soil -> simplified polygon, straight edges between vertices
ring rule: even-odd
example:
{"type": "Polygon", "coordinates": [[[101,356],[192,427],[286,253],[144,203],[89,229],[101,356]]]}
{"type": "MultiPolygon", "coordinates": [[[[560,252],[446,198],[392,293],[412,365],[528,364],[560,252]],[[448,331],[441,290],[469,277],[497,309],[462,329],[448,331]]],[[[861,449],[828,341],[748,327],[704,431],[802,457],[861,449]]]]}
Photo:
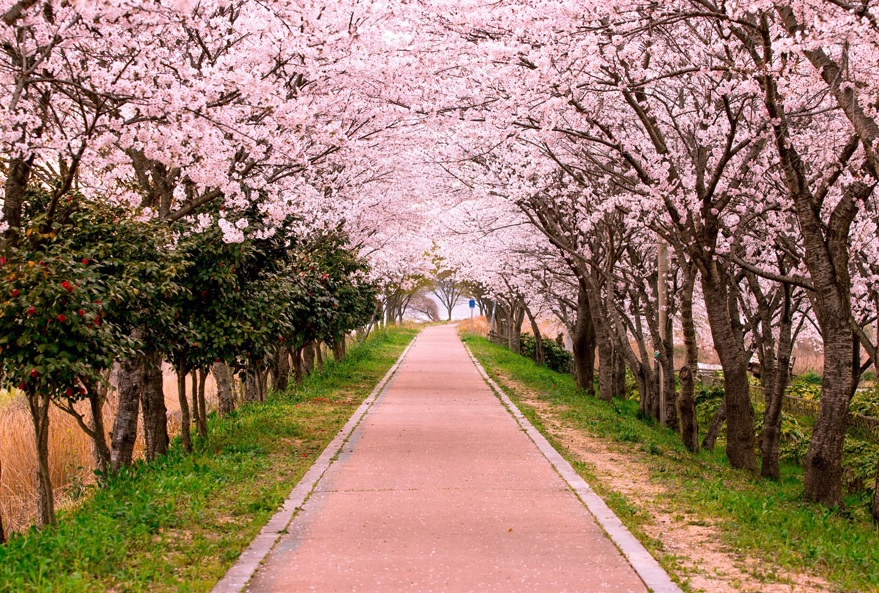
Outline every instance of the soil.
{"type": "Polygon", "coordinates": [[[566,449],[570,456],[586,465],[603,487],[624,497],[628,503],[636,507],[644,521],[638,528],[650,538],[661,543],[661,549],[674,559],[675,567],[673,571],[693,592],[716,593],[824,593],[834,590],[827,582],[817,577],[792,572],[769,565],[762,558],[745,555],[723,544],[722,529],[704,518],[680,513],[680,509],[670,509],[668,489],[651,481],[649,465],[611,441],[587,435],[564,422],[558,415],[564,408],[546,402],[520,384],[505,377],[504,382],[516,390],[522,403],[534,410],[551,436],[566,449]]]}

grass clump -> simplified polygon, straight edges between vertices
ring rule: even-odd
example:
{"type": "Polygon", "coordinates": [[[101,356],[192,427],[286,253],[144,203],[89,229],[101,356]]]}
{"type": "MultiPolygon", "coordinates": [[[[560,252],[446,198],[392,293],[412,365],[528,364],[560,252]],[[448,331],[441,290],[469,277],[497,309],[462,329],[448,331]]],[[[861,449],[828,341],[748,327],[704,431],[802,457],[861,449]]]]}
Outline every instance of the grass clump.
{"type": "MultiPolygon", "coordinates": [[[[713,452],[701,451],[695,455],[686,451],[676,433],[656,423],[647,423],[638,418],[638,402],[633,400],[601,401],[578,391],[572,377],[556,373],[483,338],[466,335],[465,340],[490,375],[503,385],[505,377],[537,394],[540,399],[551,404],[550,412],[577,430],[612,441],[649,468],[652,480],[674,494],[663,498],[671,511],[715,525],[729,547],[760,559],[763,571],[769,575],[777,568],[820,575],[836,590],[850,592],[879,591],[879,532],[872,526],[862,501],[849,497],[847,512],[834,511],[803,501],[802,469],[792,463],[783,465],[781,481],[766,481],[732,469],[727,462],[721,448],[713,452]]],[[[672,574],[684,582],[687,574],[677,574],[679,565],[639,528],[648,509],[638,509],[638,503],[608,490],[580,463],[574,462],[575,469],[603,495],[606,501],[672,574]]],[[[513,400],[520,404],[515,389],[505,387],[513,400]]],[[[531,410],[525,414],[532,422],[535,416],[531,410]]],[[[546,434],[540,422],[534,424],[546,434]]]]}
{"type": "Polygon", "coordinates": [[[396,329],[374,334],[363,344],[352,348],[344,363],[328,363],[325,369],[284,394],[272,394],[265,403],[246,405],[225,418],[210,416],[210,439],[199,443],[193,455],[185,455],[177,443],[167,455],[149,464],[139,464],[111,478],[104,487],[96,489],[78,509],[60,513],[58,527],[15,535],[6,546],[0,546],[0,591],[37,592],[158,591],[209,591],[268,520],[346,420],[393,363],[418,330],[396,329]]]}

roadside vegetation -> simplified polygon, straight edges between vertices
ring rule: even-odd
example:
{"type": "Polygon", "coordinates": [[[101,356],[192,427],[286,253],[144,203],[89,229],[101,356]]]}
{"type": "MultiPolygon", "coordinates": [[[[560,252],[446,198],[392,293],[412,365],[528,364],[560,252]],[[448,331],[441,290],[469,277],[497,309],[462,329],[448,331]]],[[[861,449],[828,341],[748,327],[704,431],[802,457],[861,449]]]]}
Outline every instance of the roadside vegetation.
{"type": "Polygon", "coordinates": [[[0,591],[35,592],[138,591],[209,591],[272,515],[313,462],[418,331],[411,328],[394,328],[372,333],[364,343],[351,348],[343,362],[328,362],[322,371],[316,372],[283,393],[271,392],[264,403],[249,403],[222,417],[212,413],[208,418],[209,439],[194,438],[192,454],[186,454],[177,438],[166,455],[149,462],[137,463],[108,478],[103,488],[91,488],[80,507],[59,512],[58,525],[13,535],[6,546],[0,546],[0,591]]]}
{"type": "MultiPolygon", "coordinates": [[[[648,535],[645,526],[651,522],[651,509],[603,484],[590,469],[589,460],[576,457],[547,428],[546,413],[565,426],[607,442],[648,469],[651,482],[674,494],[662,500],[674,515],[690,517],[689,521],[716,526],[728,550],[761,559],[756,578],[774,581],[776,571],[813,574],[826,579],[831,591],[859,592],[879,590],[879,533],[870,522],[870,492],[863,489],[845,496],[845,508],[830,509],[804,500],[801,465],[783,456],[779,481],[768,481],[732,469],[720,446],[712,452],[702,450],[694,455],[683,446],[677,433],[640,415],[638,400],[616,398],[608,403],[578,390],[572,376],[558,373],[477,336],[465,335],[464,339],[491,376],[500,383],[526,415],[571,461],[577,471],[601,494],[612,508],[686,589],[688,574],[672,551],[663,549],[662,542],[648,535]],[[541,413],[525,401],[526,391],[541,402],[541,413]]],[[[707,410],[700,417],[711,418],[707,410]]],[[[875,459],[875,452],[864,457],[875,459]]]]}

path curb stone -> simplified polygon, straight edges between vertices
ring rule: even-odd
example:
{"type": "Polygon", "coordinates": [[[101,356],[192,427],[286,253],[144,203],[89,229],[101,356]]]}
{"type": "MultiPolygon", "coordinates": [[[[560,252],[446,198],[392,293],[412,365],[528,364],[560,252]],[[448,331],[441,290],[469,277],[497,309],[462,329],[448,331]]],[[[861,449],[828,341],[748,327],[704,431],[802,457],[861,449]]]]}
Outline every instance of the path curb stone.
{"type": "Polygon", "coordinates": [[[501,388],[488,375],[469,347],[465,344],[468,354],[482,377],[496,394],[529,437],[568,485],[572,489],[595,518],[597,522],[627,559],[646,586],[655,593],[683,593],[666,572],[639,541],[635,538],[603,500],[591,488],[588,484],[546,439],[529,421],[501,388]]]}
{"type": "Polygon", "coordinates": [[[313,491],[317,484],[373,404],[381,394],[418,338],[416,335],[410,342],[392,366],[368,396],[352,415],[293,489],[282,506],[272,517],[219,582],[212,588],[212,593],[241,593],[261,564],[313,491]]]}

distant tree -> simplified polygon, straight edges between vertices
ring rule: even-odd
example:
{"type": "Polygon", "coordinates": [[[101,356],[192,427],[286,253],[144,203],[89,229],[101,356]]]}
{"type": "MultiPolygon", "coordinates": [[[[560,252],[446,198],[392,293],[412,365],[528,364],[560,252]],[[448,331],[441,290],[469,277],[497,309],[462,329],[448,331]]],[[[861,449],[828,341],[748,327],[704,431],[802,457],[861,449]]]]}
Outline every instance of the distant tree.
{"type": "Polygon", "coordinates": [[[439,308],[435,300],[423,292],[417,292],[410,300],[408,304],[408,311],[423,317],[432,322],[439,321],[440,317],[439,308]]]}

